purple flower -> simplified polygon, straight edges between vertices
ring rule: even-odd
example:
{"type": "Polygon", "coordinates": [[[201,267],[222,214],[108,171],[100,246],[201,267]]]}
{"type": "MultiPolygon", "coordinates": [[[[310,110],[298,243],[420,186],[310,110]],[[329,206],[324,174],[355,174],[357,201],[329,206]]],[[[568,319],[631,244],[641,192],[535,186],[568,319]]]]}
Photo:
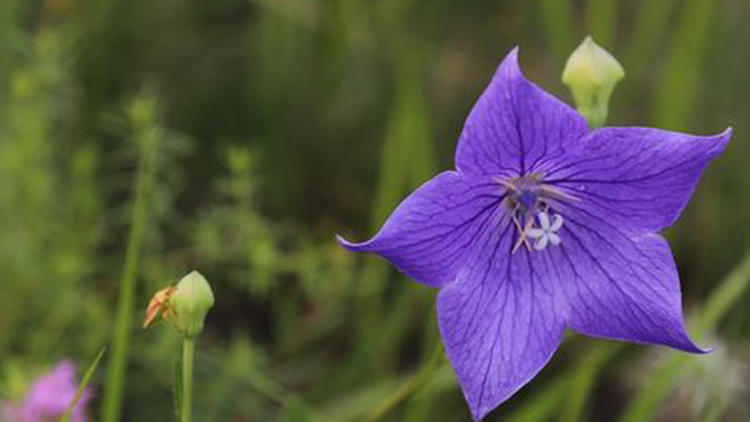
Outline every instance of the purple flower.
{"type": "MultiPolygon", "coordinates": [[[[4,422],[40,422],[55,421],[62,416],[75,396],[78,385],[75,378],[75,365],[69,361],[63,361],[57,365],[51,373],[39,377],[32,385],[23,401],[17,406],[7,403],[3,403],[2,414],[4,422]]],[[[87,389],[78,402],[71,416],[71,422],[87,422],[86,406],[91,397],[91,392],[87,389]]]]}
{"type": "Polygon", "coordinates": [[[574,110],[523,77],[514,48],[500,65],[493,79],[472,110],[458,141],[455,171],[445,171],[420,187],[400,204],[373,239],[359,244],[338,239],[348,250],[377,252],[418,282],[441,289],[437,301],[438,320],[444,344],[474,418],[478,420],[517,391],[541,370],[559,345],[566,327],[587,335],[648,344],[659,344],[690,352],[706,352],[690,340],[683,321],[678,274],[668,244],[657,232],[674,223],[690,198],[707,163],[724,149],[731,135],[731,129],[717,136],[701,137],[649,128],[604,128],[590,131],[586,121],[574,110]]]}

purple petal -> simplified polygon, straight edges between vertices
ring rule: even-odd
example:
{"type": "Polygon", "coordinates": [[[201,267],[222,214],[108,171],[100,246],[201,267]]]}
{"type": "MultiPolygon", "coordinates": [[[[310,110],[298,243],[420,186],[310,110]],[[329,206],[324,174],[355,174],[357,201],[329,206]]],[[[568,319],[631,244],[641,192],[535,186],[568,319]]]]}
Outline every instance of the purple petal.
{"type": "Polygon", "coordinates": [[[29,391],[26,398],[25,406],[29,411],[49,416],[58,416],[63,413],[74,396],[76,387],[75,380],[75,367],[72,362],[67,360],[58,364],[52,372],[37,379],[32,386],[29,391]]]}
{"type": "Polygon", "coordinates": [[[709,162],[725,148],[731,136],[731,128],[716,136],[702,137],[648,128],[603,128],[595,131],[581,141],[579,148],[559,162],[556,167],[550,167],[544,181],[558,185],[601,214],[621,225],[644,230],[657,231],[671,225],[678,218],[694,191],[701,175],[709,162]]]}
{"type": "Polygon", "coordinates": [[[375,252],[388,259],[403,272],[419,282],[438,287],[453,280],[466,255],[472,248],[479,233],[495,224],[498,211],[503,198],[504,188],[488,179],[476,180],[467,178],[454,171],[448,171],[440,174],[420,187],[399,205],[373,239],[360,243],[352,243],[339,237],[341,244],[349,250],[375,252]]]}
{"type": "Polygon", "coordinates": [[[517,61],[518,49],[514,48],[501,63],[490,83],[470,113],[460,136],[456,154],[456,167],[463,173],[476,173],[495,176],[528,174],[547,161],[565,153],[566,148],[574,144],[576,140],[586,135],[588,128],[586,121],[573,109],[524,78],[517,61]]]}
{"type": "MultiPolygon", "coordinates": [[[[58,364],[51,373],[39,377],[31,386],[22,404],[15,407],[9,404],[3,404],[3,418],[9,422],[23,422],[30,421],[55,420],[63,414],[73,399],[78,388],[75,378],[75,367],[73,363],[66,360],[58,364]]],[[[91,391],[87,388],[74,409],[71,419],[72,422],[83,422],[87,421],[86,412],[87,403],[91,398],[91,391]]]]}
{"type": "Polygon", "coordinates": [[[439,294],[437,303],[438,319],[447,354],[456,373],[474,419],[479,420],[532,379],[549,360],[561,341],[564,329],[562,314],[564,306],[560,299],[544,255],[539,252],[528,252],[525,248],[512,255],[513,226],[506,218],[504,228],[486,233],[464,270],[460,272],[455,282],[444,287],[439,294]]]}
{"type": "Polygon", "coordinates": [[[559,284],[566,297],[569,307],[565,325],[586,335],[651,344],[660,344],[690,352],[705,352],[690,340],[684,325],[678,273],[669,248],[665,240],[657,234],[637,232],[620,226],[617,219],[609,220],[586,209],[580,204],[567,204],[559,211],[565,215],[565,223],[559,233],[563,241],[559,247],[549,250],[550,260],[559,272],[559,284]]]}

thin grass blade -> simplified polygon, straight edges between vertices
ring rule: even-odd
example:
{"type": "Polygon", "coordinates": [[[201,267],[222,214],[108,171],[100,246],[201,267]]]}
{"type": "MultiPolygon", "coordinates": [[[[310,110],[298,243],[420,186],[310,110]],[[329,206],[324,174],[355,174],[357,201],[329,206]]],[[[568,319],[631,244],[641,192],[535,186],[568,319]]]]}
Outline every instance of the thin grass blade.
{"type": "Polygon", "coordinates": [[[106,351],[106,346],[101,348],[97,355],[89,366],[77,390],[73,399],[67,408],[65,412],[57,422],[69,422],[73,411],[81,398],[90,381],[106,351]]]}

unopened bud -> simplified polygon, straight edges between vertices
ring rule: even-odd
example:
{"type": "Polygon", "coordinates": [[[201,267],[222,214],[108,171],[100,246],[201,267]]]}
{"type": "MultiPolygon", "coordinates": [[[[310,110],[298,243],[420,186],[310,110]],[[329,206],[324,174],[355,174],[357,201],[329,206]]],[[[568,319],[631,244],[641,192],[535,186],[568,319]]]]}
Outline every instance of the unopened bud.
{"type": "Polygon", "coordinates": [[[202,331],[206,314],[214,304],[214,297],[210,286],[204,276],[197,271],[193,271],[181,279],[177,285],[168,287],[156,293],[149,304],[146,313],[146,318],[143,324],[144,328],[148,327],[160,313],[165,321],[169,322],[182,334],[188,338],[194,338],[202,331]]]}
{"type": "Polygon", "coordinates": [[[166,319],[174,324],[180,332],[189,338],[194,338],[202,331],[205,317],[210,308],[214,306],[214,297],[210,286],[204,276],[197,271],[193,271],[182,278],[175,288],[170,301],[172,308],[170,314],[165,316],[166,319]]]}
{"type": "Polygon", "coordinates": [[[602,127],[607,118],[609,100],[612,92],[617,83],[623,78],[625,73],[621,65],[612,55],[597,44],[588,36],[576,50],[569,57],[562,75],[562,80],[571,90],[577,109],[588,121],[592,128],[602,127]]]}

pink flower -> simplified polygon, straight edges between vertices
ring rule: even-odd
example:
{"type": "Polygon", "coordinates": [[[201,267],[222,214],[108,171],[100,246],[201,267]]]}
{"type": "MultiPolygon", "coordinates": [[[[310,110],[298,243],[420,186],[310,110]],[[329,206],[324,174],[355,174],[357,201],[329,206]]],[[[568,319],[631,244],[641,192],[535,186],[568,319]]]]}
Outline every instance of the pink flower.
{"type": "MultiPolygon", "coordinates": [[[[18,405],[6,402],[2,403],[1,413],[3,421],[10,422],[44,422],[56,420],[64,413],[75,396],[78,384],[75,378],[75,367],[73,363],[67,360],[59,363],[51,373],[39,377],[31,386],[25,398],[18,405]]],[[[86,406],[92,395],[90,390],[86,389],[77,404],[71,416],[71,422],[87,422],[86,406]]]]}

